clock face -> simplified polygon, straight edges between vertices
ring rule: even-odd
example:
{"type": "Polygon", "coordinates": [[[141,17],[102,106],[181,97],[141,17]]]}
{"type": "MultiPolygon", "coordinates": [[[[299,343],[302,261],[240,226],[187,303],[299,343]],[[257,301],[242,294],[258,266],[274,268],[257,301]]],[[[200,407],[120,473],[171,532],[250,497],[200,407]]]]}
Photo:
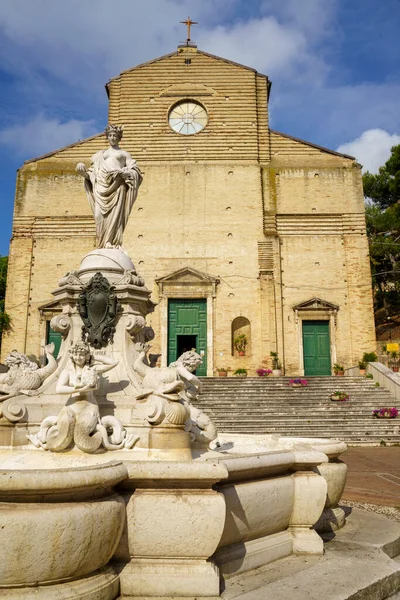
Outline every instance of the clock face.
{"type": "Polygon", "coordinates": [[[204,129],[207,124],[208,118],[207,113],[204,107],[198,103],[193,101],[181,101],[172,108],[169,114],[169,126],[176,132],[185,135],[190,135],[195,134],[204,129]]]}

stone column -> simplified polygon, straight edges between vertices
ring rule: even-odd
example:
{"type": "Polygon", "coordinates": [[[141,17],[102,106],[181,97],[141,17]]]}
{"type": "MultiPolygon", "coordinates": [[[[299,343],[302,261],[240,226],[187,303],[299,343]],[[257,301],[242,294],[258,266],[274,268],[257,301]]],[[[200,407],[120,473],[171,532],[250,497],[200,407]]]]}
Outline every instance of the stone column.
{"type": "Polygon", "coordinates": [[[294,492],[294,504],[289,524],[289,530],[293,537],[293,554],[323,554],[323,540],[312,527],[318,520],[324,508],[327,491],[327,484],[324,478],[320,475],[311,471],[305,471],[299,470],[292,475],[295,487],[294,492]]]}
{"type": "Polygon", "coordinates": [[[223,495],[213,490],[211,486],[228,475],[224,465],[210,462],[162,462],[138,461],[127,465],[130,478],[123,483],[127,512],[126,528],[115,558],[119,563],[121,595],[125,599],[139,597],[200,597],[219,596],[220,581],[218,568],[208,560],[218,546],[225,523],[225,503],[223,495]]]}

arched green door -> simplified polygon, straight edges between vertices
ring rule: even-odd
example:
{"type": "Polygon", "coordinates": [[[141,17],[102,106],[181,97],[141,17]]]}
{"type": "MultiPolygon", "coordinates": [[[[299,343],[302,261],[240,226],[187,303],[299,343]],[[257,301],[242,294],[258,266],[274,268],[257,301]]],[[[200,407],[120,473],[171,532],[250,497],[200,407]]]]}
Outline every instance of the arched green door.
{"type": "Polygon", "coordinates": [[[331,375],[330,337],[329,334],[329,321],[303,321],[303,342],[304,374],[307,376],[320,376],[331,375]]]}
{"type": "Polygon", "coordinates": [[[203,356],[203,363],[196,371],[196,375],[201,376],[205,376],[207,372],[207,308],[206,299],[170,299],[168,305],[168,364],[176,360],[185,351],[195,348],[196,352],[203,356]]]}

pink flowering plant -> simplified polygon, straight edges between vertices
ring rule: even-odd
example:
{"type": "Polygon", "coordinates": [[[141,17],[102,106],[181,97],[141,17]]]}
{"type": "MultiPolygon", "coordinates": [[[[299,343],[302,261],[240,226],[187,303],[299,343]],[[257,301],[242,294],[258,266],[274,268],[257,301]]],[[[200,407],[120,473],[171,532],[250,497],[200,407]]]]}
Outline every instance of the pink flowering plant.
{"type": "Polygon", "coordinates": [[[260,368],[256,370],[257,375],[261,377],[265,377],[271,375],[273,370],[269,369],[260,368]]]}
{"type": "Polygon", "coordinates": [[[306,379],[296,378],[290,380],[288,385],[291,386],[301,387],[305,387],[309,384],[308,383],[306,379]]]}
{"type": "Polygon", "coordinates": [[[336,391],[331,394],[331,400],[333,401],[337,401],[342,402],[350,400],[350,395],[345,392],[340,391],[336,391]]]}
{"type": "Polygon", "coordinates": [[[373,416],[380,418],[397,418],[398,414],[398,409],[395,407],[384,407],[382,408],[373,410],[373,416]]]}

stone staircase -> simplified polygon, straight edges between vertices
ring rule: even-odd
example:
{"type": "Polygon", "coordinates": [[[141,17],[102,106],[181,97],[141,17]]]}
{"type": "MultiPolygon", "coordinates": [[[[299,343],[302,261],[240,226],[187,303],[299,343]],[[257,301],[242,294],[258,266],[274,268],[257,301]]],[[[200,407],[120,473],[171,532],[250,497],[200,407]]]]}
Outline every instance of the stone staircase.
{"type": "Polygon", "coordinates": [[[203,391],[196,405],[209,415],[220,432],[235,433],[263,434],[274,433],[288,436],[338,438],[351,445],[359,445],[400,444],[400,416],[396,419],[378,419],[372,416],[372,409],[396,406],[395,398],[384,388],[376,386],[373,380],[362,377],[350,377],[307,377],[308,386],[303,388],[293,388],[288,385],[290,377],[266,378],[255,377],[201,378],[203,385],[203,391]],[[330,400],[330,394],[337,390],[346,392],[351,396],[348,402],[334,402],[330,400]]]}

